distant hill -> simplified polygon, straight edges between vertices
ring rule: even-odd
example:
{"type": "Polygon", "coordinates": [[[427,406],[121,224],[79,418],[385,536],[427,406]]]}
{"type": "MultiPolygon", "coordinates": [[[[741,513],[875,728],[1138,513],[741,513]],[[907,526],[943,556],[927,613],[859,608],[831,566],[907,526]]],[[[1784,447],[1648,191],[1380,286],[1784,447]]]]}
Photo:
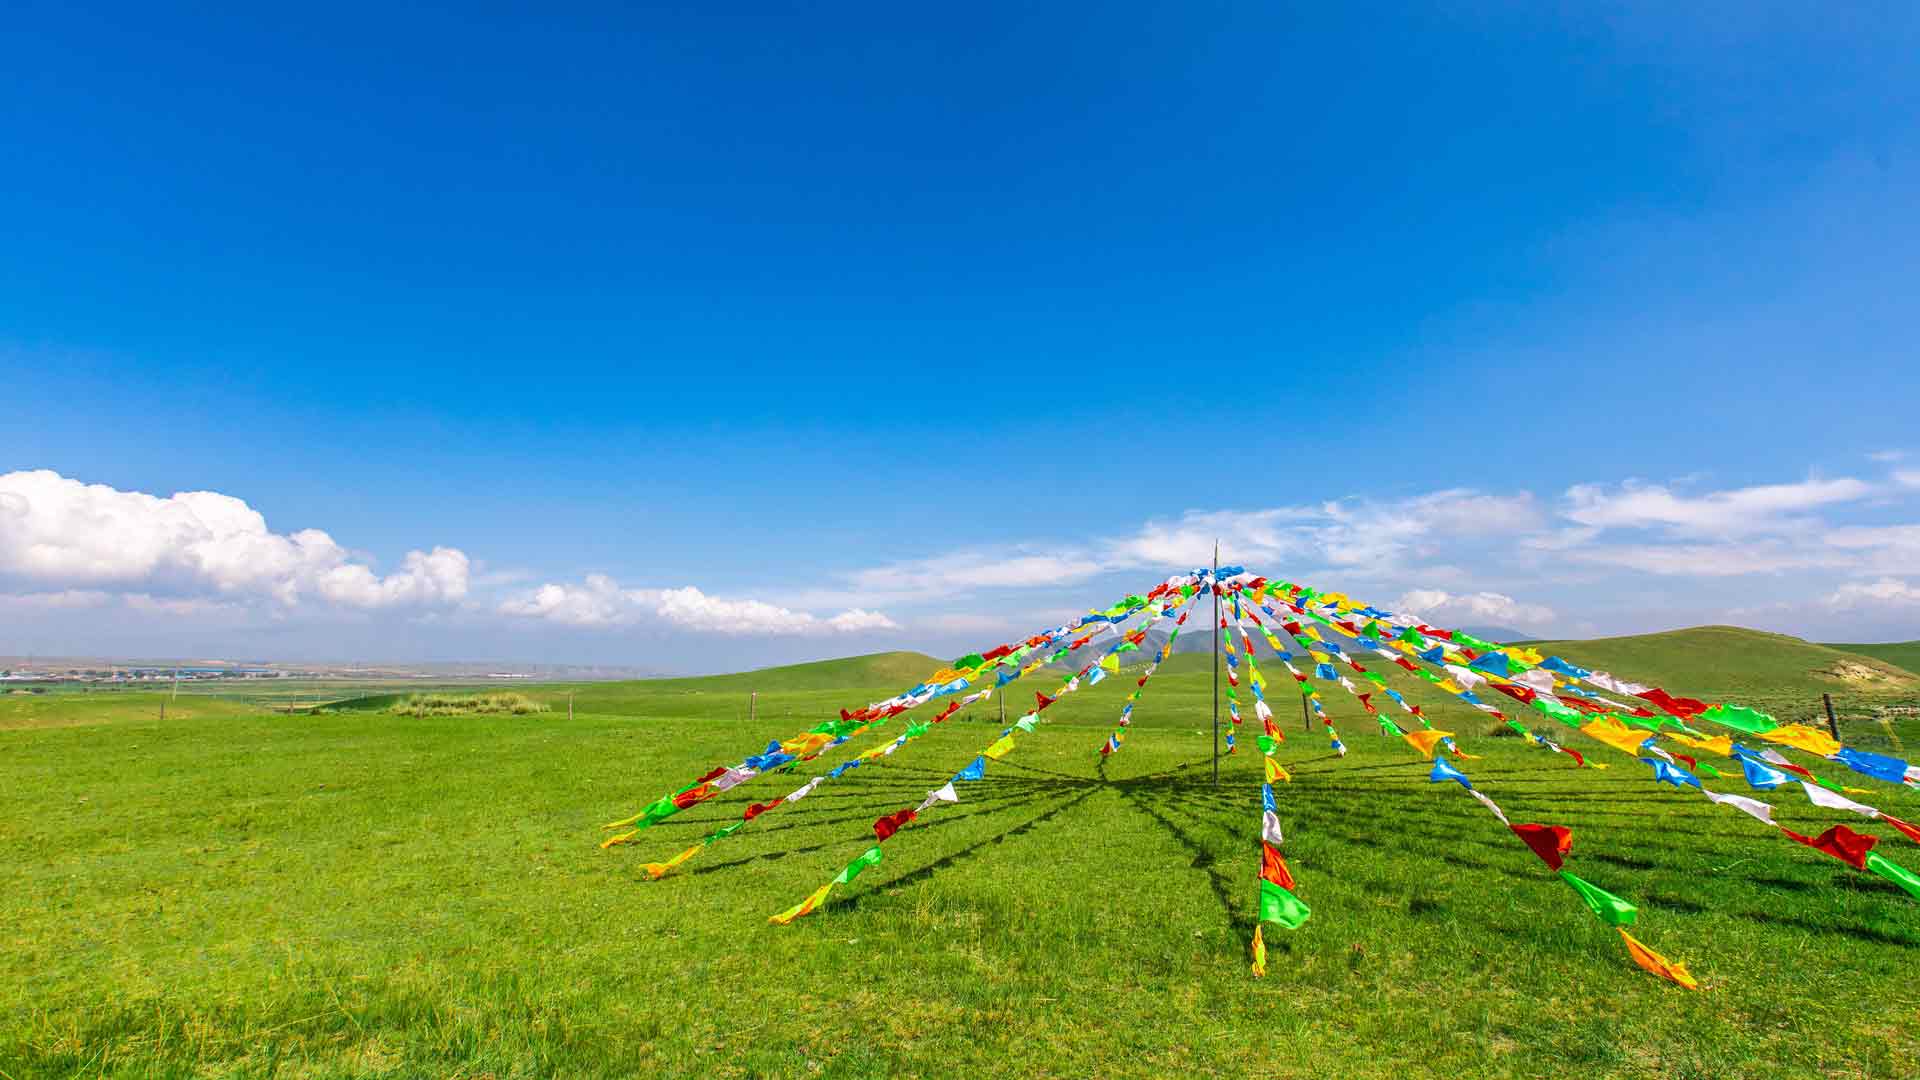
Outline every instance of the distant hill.
{"type": "Polygon", "coordinates": [[[896,690],[906,689],[945,666],[949,661],[914,651],[894,651],[759,669],[720,675],[642,680],[648,687],[664,689],[682,688],[705,690],[777,691],[880,687],[896,690]]]}
{"type": "Polygon", "coordinates": [[[1506,644],[1541,639],[1539,634],[1509,627],[1493,626],[1473,626],[1469,625],[1456,628],[1466,633],[1485,640],[1506,644]]]}
{"type": "Polygon", "coordinates": [[[1920,691],[1920,674],[1869,655],[1805,641],[1796,637],[1729,626],[1705,626],[1659,633],[1599,639],[1537,642],[1531,646],[1589,668],[1608,670],[1635,681],[1660,685],[1679,692],[1730,694],[1761,687],[1779,690],[1802,689],[1816,694],[1824,690],[1920,691]]]}
{"type": "MultiPolygon", "coordinates": [[[[1887,660],[1903,652],[1920,668],[1920,643],[1879,646],[1827,646],[1794,637],[1730,626],[1706,626],[1660,633],[1584,640],[1533,641],[1529,646],[1590,668],[1610,671],[1630,680],[1667,687],[1677,693],[1734,695],[1758,689],[1812,694],[1838,690],[1920,692],[1920,674],[1887,660]],[[1865,651],[1887,649],[1883,657],[1865,651]]],[[[1202,634],[1193,636],[1192,648],[1184,634],[1179,649],[1160,669],[1164,672],[1206,672],[1211,668],[1210,641],[1202,634]]],[[[1476,631],[1476,636],[1494,638],[1492,633],[1476,631]]]]}
{"type": "Polygon", "coordinates": [[[1920,641],[1887,643],[1826,643],[1824,647],[1871,657],[1913,672],[1920,673],[1920,641]]]}

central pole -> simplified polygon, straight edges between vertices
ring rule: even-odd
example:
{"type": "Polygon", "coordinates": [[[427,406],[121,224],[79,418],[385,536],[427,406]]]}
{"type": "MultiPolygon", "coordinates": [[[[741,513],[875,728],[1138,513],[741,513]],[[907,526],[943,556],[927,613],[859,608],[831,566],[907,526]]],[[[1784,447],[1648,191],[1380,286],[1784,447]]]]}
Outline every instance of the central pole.
{"type": "Polygon", "coordinates": [[[1214,597],[1214,616],[1212,676],[1213,748],[1213,783],[1217,788],[1219,780],[1219,679],[1221,628],[1221,601],[1218,577],[1218,544],[1217,539],[1214,548],[1211,581],[1214,597]]]}

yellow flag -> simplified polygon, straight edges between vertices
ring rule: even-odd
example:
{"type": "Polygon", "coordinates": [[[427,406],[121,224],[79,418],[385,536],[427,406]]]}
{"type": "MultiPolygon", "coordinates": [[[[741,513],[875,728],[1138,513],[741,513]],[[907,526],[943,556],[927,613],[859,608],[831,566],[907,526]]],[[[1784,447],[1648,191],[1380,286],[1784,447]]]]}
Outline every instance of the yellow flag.
{"type": "Polygon", "coordinates": [[[1696,738],[1669,731],[1665,736],[1690,747],[1714,753],[1723,756],[1732,757],[1732,743],[1730,736],[1720,736],[1705,738],[1696,738]]]}
{"type": "Polygon", "coordinates": [[[1687,970],[1684,964],[1670,962],[1664,957],[1643,945],[1623,928],[1619,929],[1633,960],[1644,969],[1691,990],[1699,990],[1699,985],[1687,970]]]}
{"type": "Polygon", "coordinates": [[[822,886],[795,906],[769,918],[769,922],[780,925],[786,925],[816,909],[825,900],[832,888],[832,882],[822,886]]]}
{"type": "Polygon", "coordinates": [[[1757,735],[1761,739],[1778,744],[1791,746],[1822,757],[1828,757],[1838,752],[1843,744],[1815,728],[1800,724],[1787,724],[1757,735]]]}
{"type": "Polygon", "coordinates": [[[1290,784],[1291,778],[1287,772],[1276,760],[1269,756],[1264,758],[1266,781],[1269,785],[1277,779],[1290,784]]]}
{"type": "Polygon", "coordinates": [[[1014,748],[1014,741],[1011,736],[1003,736],[984,751],[983,756],[997,761],[1014,748]]]}
{"type": "Polygon", "coordinates": [[[1405,732],[1402,737],[1428,758],[1433,756],[1435,746],[1443,739],[1451,737],[1453,733],[1436,729],[1427,729],[1423,730],[1405,732]]]}
{"type": "Polygon", "coordinates": [[[1638,756],[1640,746],[1650,737],[1647,731],[1631,728],[1611,717],[1602,717],[1579,727],[1584,734],[1624,752],[1638,756]]]}
{"type": "Polygon", "coordinates": [[[639,831],[635,830],[607,838],[599,845],[602,850],[615,846],[633,842],[639,831]]]}
{"type": "Polygon", "coordinates": [[[1260,926],[1256,922],[1256,927],[1252,941],[1252,962],[1251,969],[1253,976],[1262,977],[1266,974],[1266,950],[1261,934],[1260,926]]]}
{"type": "Polygon", "coordinates": [[[703,845],[697,844],[672,857],[664,863],[646,863],[644,868],[650,879],[657,880],[685,862],[702,849],[703,845]]]}

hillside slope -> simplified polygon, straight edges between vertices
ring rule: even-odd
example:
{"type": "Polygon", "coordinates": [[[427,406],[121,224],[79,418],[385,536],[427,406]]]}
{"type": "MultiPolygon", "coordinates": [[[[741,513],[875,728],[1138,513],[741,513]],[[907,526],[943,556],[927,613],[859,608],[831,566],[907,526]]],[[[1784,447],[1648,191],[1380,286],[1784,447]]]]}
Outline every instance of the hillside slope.
{"type": "Polygon", "coordinates": [[[1912,672],[1920,673],[1920,641],[1884,643],[1824,643],[1824,647],[1867,656],[1912,672]]]}
{"type": "Polygon", "coordinates": [[[1912,692],[1920,689],[1920,675],[1873,657],[1810,642],[1794,637],[1730,626],[1705,626],[1659,633],[1585,640],[1538,642],[1533,647],[1587,667],[1606,670],[1635,681],[1660,685],[1676,692],[1735,695],[1756,690],[1854,691],[1912,692]]]}
{"type": "Polygon", "coordinates": [[[634,680],[630,684],[659,690],[744,691],[762,692],[857,688],[907,689],[946,665],[947,661],[914,651],[894,651],[759,669],[719,675],[660,679],[634,680]]]}

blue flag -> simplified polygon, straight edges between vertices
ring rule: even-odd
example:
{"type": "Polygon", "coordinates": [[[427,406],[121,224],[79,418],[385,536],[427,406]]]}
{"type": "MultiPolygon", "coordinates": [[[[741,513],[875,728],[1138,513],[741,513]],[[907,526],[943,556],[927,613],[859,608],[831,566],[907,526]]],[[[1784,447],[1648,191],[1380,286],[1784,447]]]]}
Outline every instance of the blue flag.
{"type": "Polygon", "coordinates": [[[1843,747],[1834,757],[1858,773],[1896,784],[1903,783],[1908,769],[1908,763],[1898,758],[1856,750],[1849,747],[1843,747]]]}
{"type": "Polygon", "coordinates": [[[1760,790],[1771,790],[1784,784],[1792,783],[1793,779],[1782,771],[1754,759],[1743,756],[1740,759],[1747,781],[1751,787],[1760,790]]]}
{"type": "Polygon", "coordinates": [[[976,757],[971,763],[955,775],[954,780],[979,780],[984,777],[985,757],[976,757]]]}
{"type": "Polygon", "coordinates": [[[1641,758],[1640,760],[1652,766],[1656,782],[1665,782],[1677,787],[1685,786],[1702,787],[1699,779],[1686,770],[1659,759],[1641,758]]]}
{"type": "Polygon", "coordinates": [[[1444,758],[1436,756],[1434,760],[1434,766],[1429,775],[1430,782],[1439,782],[1450,780],[1457,782],[1463,787],[1471,790],[1472,786],[1466,775],[1446,762],[1444,758]]]}

